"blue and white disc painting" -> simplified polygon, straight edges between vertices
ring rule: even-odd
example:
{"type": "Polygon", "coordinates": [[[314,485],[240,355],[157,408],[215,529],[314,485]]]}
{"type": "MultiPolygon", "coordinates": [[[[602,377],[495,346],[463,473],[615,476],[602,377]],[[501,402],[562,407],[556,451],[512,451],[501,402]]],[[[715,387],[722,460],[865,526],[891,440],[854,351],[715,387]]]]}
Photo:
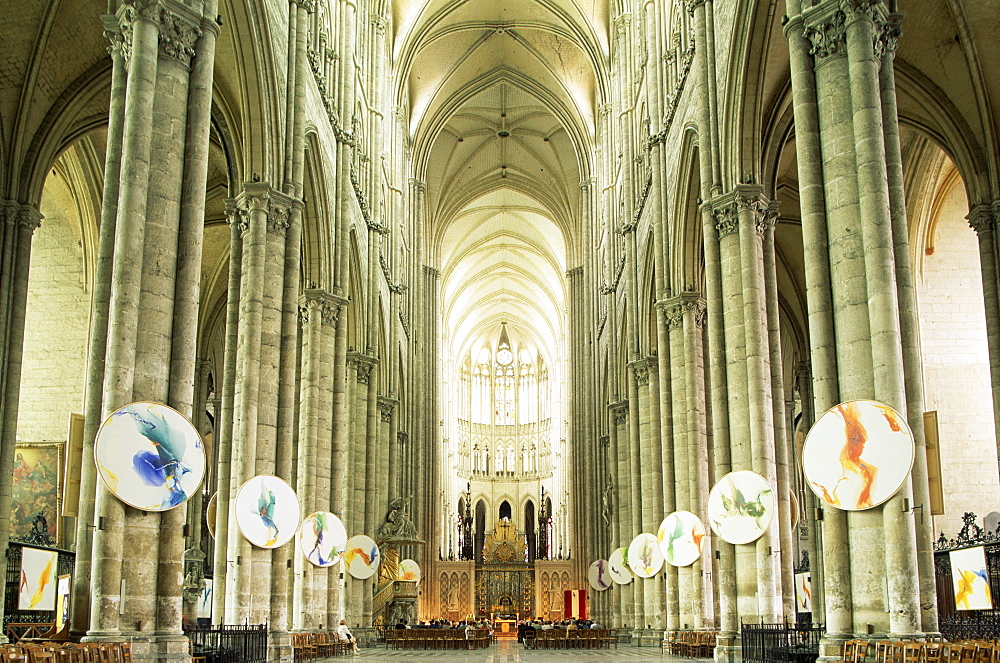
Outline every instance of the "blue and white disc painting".
{"type": "Polygon", "coordinates": [[[205,475],[206,455],[201,437],[194,426],[176,410],[164,404],[148,402],[135,402],[119,408],[104,421],[96,436],[94,448],[95,460],[100,476],[111,492],[124,503],[141,510],[159,512],[170,510],[184,503],[198,490],[205,475]]]}

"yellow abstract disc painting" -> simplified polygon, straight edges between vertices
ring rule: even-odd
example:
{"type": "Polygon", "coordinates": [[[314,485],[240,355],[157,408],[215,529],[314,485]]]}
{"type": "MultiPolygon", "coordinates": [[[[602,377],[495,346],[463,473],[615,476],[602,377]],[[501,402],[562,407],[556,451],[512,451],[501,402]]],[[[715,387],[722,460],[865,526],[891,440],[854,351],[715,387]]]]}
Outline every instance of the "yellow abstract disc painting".
{"type": "Polygon", "coordinates": [[[628,562],[631,569],[636,576],[648,578],[656,574],[663,567],[664,559],[659,547],[659,543],[655,535],[648,533],[642,533],[634,538],[628,549],[628,562]]]}
{"type": "Polygon", "coordinates": [[[421,573],[419,565],[415,560],[409,559],[404,559],[399,564],[397,578],[398,581],[420,582],[421,578],[421,573]]]}
{"type": "Polygon", "coordinates": [[[804,445],[802,463],[807,482],[815,494],[826,504],[843,510],[854,511],[876,507],[892,497],[904,483],[911,469],[914,458],[913,436],[903,416],[885,404],[869,400],[856,400],[839,404],[822,415],[807,435],[804,445]]]}
{"type": "Polygon", "coordinates": [[[345,566],[352,577],[361,580],[371,577],[377,572],[381,559],[381,554],[378,547],[373,539],[365,535],[355,535],[347,541],[344,557],[345,566]]]}

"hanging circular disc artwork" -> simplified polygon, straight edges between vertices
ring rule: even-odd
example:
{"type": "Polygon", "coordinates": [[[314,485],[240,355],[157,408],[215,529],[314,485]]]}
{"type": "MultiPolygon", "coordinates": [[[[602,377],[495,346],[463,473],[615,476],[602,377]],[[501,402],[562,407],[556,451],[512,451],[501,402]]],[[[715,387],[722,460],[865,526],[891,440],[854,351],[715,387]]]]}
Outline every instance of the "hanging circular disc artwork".
{"type": "Polygon", "coordinates": [[[216,537],[216,525],[217,513],[218,493],[214,493],[210,499],[206,508],[206,512],[205,517],[208,530],[214,540],[216,537]]]}
{"type": "Polygon", "coordinates": [[[400,581],[404,581],[419,582],[421,579],[421,572],[418,563],[411,559],[404,559],[399,564],[397,578],[400,581]]]}
{"type": "Polygon", "coordinates": [[[344,557],[345,565],[350,575],[357,579],[367,579],[376,573],[381,559],[381,554],[374,540],[364,535],[355,535],[347,541],[344,557]]]}
{"type": "Polygon", "coordinates": [[[316,566],[323,568],[335,565],[342,557],[346,547],[347,537],[346,529],[339,517],[332,513],[324,511],[320,511],[311,514],[304,519],[300,527],[298,539],[300,550],[309,562],[316,566]]]}
{"type": "Polygon", "coordinates": [[[722,539],[733,544],[743,544],[755,541],[766,531],[772,519],[776,507],[772,488],[762,476],[747,469],[726,474],[711,490],[707,506],[709,521],[712,530],[722,539]]]}
{"type": "Polygon", "coordinates": [[[666,562],[674,566],[683,567],[691,564],[698,560],[702,553],[702,542],[706,534],[705,526],[699,517],[688,511],[680,511],[669,514],[662,522],[658,530],[657,537],[659,548],[666,562]]]}
{"type": "Polygon", "coordinates": [[[839,509],[852,511],[872,508],[881,504],[894,495],[904,483],[912,467],[914,456],[913,436],[903,416],[885,404],[869,400],[856,400],[839,404],[822,415],[806,436],[803,451],[803,469],[810,488],[824,503],[839,509]]]}
{"type": "Polygon", "coordinates": [[[244,483],[237,494],[235,507],[237,523],[244,537],[253,545],[263,548],[277,548],[288,542],[295,534],[298,528],[300,516],[300,505],[294,490],[283,480],[278,477],[267,475],[258,475],[244,483]]]}
{"type": "Polygon", "coordinates": [[[634,538],[628,549],[628,564],[635,575],[644,578],[649,578],[656,574],[663,566],[664,560],[656,536],[649,533],[642,533],[634,538]]]}
{"type": "Polygon", "coordinates": [[[590,565],[588,573],[588,579],[591,587],[597,591],[605,591],[610,587],[613,581],[611,580],[609,567],[607,561],[602,559],[598,559],[590,565]]]}
{"type": "Polygon", "coordinates": [[[611,578],[615,583],[623,585],[631,583],[634,578],[628,563],[628,548],[623,547],[613,551],[609,558],[608,563],[609,573],[611,578]]]}
{"type": "Polygon", "coordinates": [[[181,414],[167,405],[149,402],[136,402],[124,406],[112,413],[103,423],[97,434],[94,447],[95,461],[102,479],[112,493],[124,503],[141,510],[159,512],[166,511],[186,502],[198,489],[204,477],[206,466],[206,457],[203,442],[196,428],[181,414]]]}

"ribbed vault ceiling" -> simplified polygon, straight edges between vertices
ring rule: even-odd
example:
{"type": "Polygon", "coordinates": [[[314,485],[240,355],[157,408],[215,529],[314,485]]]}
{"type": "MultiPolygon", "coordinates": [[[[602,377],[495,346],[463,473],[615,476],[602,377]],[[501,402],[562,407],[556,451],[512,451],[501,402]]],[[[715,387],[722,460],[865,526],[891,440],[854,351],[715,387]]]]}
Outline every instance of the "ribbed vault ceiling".
{"type": "Polygon", "coordinates": [[[607,3],[558,0],[404,0],[393,3],[399,106],[407,108],[416,175],[426,183],[426,254],[430,263],[441,269],[441,303],[448,347],[446,353],[456,358],[495,340],[502,321],[519,340],[536,346],[551,366],[561,357],[560,341],[565,332],[565,271],[579,263],[581,215],[580,182],[588,179],[595,113],[603,86],[599,73],[607,68],[607,3]]]}

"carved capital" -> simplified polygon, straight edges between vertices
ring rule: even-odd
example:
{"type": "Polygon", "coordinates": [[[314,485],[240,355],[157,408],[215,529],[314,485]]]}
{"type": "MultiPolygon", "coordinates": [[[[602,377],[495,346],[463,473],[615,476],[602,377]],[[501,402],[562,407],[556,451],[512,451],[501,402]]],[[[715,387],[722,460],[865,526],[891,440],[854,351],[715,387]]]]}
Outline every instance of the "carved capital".
{"type": "Polygon", "coordinates": [[[725,236],[739,231],[740,218],[744,218],[753,225],[754,230],[761,236],[767,228],[769,223],[773,223],[776,218],[776,206],[772,217],[772,209],[770,201],[762,195],[761,186],[749,184],[740,184],[732,191],[714,198],[709,204],[716,218],[716,226],[720,239],[725,236]]]}
{"type": "Polygon", "coordinates": [[[837,10],[833,14],[811,23],[804,28],[804,36],[813,44],[809,52],[819,60],[846,52],[846,18],[843,11],[837,10]]]}
{"type": "Polygon", "coordinates": [[[119,13],[120,19],[129,25],[137,20],[145,20],[145,21],[158,24],[160,20],[162,8],[160,0],[123,0],[119,13]]]}
{"type": "Polygon", "coordinates": [[[794,376],[796,380],[811,379],[812,374],[811,369],[811,362],[807,360],[798,363],[795,368],[794,376]]]}
{"type": "Polygon", "coordinates": [[[345,299],[331,294],[322,289],[312,288],[306,288],[299,301],[300,313],[300,320],[307,323],[315,315],[322,324],[336,328],[342,308],[346,303],[345,299]]]}
{"type": "Polygon", "coordinates": [[[875,51],[876,57],[881,58],[886,55],[892,55],[895,53],[899,39],[901,35],[901,26],[903,14],[899,13],[889,13],[884,20],[878,22],[875,40],[875,51]]]}
{"type": "Polygon", "coordinates": [[[377,404],[380,414],[381,421],[386,422],[391,422],[395,408],[398,404],[399,400],[380,395],[379,394],[377,404]]]}
{"type": "Polygon", "coordinates": [[[616,422],[619,424],[623,424],[627,422],[627,420],[629,409],[629,404],[627,400],[623,400],[609,404],[608,408],[614,417],[616,422]]]}
{"type": "Polygon", "coordinates": [[[633,376],[638,386],[647,386],[649,381],[649,365],[647,359],[643,358],[628,363],[628,367],[632,370],[633,376]]]}
{"type": "Polygon", "coordinates": [[[409,437],[407,432],[401,431],[397,431],[397,442],[402,446],[406,446],[409,442],[409,437]]]}
{"type": "Polygon", "coordinates": [[[683,307],[677,302],[672,299],[673,303],[668,303],[661,306],[663,313],[665,323],[668,330],[677,329],[681,327],[683,323],[683,307]]]}
{"type": "Polygon", "coordinates": [[[370,384],[372,370],[378,362],[378,358],[374,356],[361,353],[354,352],[348,354],[347,360],[348,366],[355,369],[358,383],[367,385],[370,384]]]}
{"type": "Polygon", "coordinates": [[[32,233],[41,225],[42,216],[40,212],[32,206],[26,205],[21,205],[17,212],[16,223],[18,228],[22,230],[26,230],[32,233]]]}
{"type": "Polygon", "coordinates": [[[267,221],[267,232],[284,236],[289,225],[289,206],[275,202],[270,208],[267,221]]]}
{"type": "Polygon", "coordinates": [[[990,205],[986,204],[976,204],[970,211],[966,217],[971,228],[981,237],[985,234],[990,233],[994,230],[996,223],[996,219],[990,205]]]}
{"type": "Polygon", "coordinates": [[[685,8],[690,15],[694,15],[695,11],[700,7],[704,6],[706,0],[685,0],[684,2],[685,8]]]}
{"type": "Polygon", "coordinates": [[[305,10],[310,13],[314,13],[317,9],[317,5],[315,0],[296,0],[299,7],[305,10]]]}
{"type": "Polygon", "coordinates": [[[190,65],[191,60],[195,54],[195,45],[201,34],[201,27],[168,10],[163,10],[161,15],[159,35],[159,56],[176,60],[186,67],[190,65]]]}

